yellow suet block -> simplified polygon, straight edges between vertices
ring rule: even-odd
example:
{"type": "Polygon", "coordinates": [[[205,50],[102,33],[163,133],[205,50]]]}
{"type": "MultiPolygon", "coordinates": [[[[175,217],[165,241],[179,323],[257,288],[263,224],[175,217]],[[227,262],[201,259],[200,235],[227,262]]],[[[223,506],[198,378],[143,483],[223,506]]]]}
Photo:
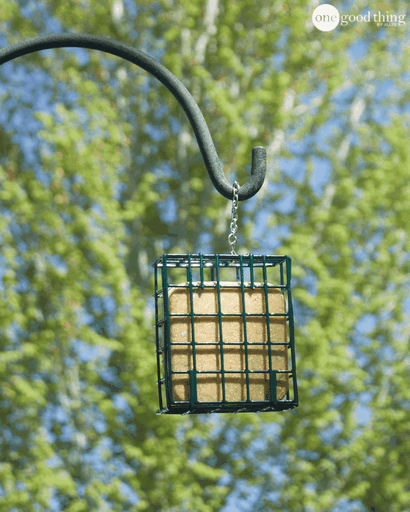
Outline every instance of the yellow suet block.
{"type": "MultiPolygon", "coordinates": [[[[210,343],[220,342],[220,331],[217,282],[206,282],[213,287],[201,289],[198,281],[193,286],[193,304],[196,366],[197,371],[220,371],[222,367],[221,347],[210,343]],[[213,315],[208,317],[194,316],[199,313],[213,315]],[[209,345],[196,345],[196,343],[209,343],[209,345]]],[[[246,370],[245,328],[243,316],[229,316],[243,312],[243,303],[240,282],[220,282],[220,304],[222,316],[221,321],[223,345],[223,365],[225,371],[246,370]],[[240,342],[241,346],[233,344],[240,342]]],[[[248,357],[248,370],[254,371],[269,370],[268,327],[266,313],[265,291],[261,283],[254,283],[255,289],[250,288],[250,283],[244,283],[245,313],[259,315],[252,317],[246,317],[246,333],[248,357]],[[257,342],[264,345],[252,345],[257,342]]],[[[170,317],[171,366],[173,371],[181,371],[186,372],[193,369],[193,345],[175,345],[181,342],[192,342],[191,305],[189,288],[171,287],[168,292],[170,314],[183,314],[178,317],[170,317]]],[[[273,370],[288,370],[288,351],[286,325],[286,317],[273,317],[269,316],[269,328],[271,342],[284,344],[271,346],[271,364],[273,370]]],[[[197,374],[197,397],[200,402],[220,402],[223,398],[221,373],[197,374]]],[[[242,401],[247,400],[246,373],[225,373],[225,398],[229,401],[242,401]]],[[[249,374],[249,395],[251,400],[270,400],[269,373],[249,374]]],[[[189,374],[172,374],[173,399],[177,401],[189,401],[189,374]]],[[[268,291],[268,313],[286,313],[285,297],[280,289],[271,287],[268,291]]],[[[282,399],[287,393],[289,386],[289,377],[287,373],[277,374],[277,400],[282,399]]]]}

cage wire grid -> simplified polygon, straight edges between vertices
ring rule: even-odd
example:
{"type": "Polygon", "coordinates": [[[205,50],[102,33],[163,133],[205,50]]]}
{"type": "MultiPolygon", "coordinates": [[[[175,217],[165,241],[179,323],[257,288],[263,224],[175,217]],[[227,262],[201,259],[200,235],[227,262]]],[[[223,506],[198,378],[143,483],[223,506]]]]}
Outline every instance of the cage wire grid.
{"type": "Polygon", "coordinates": [[[296,371],[293,310],[290,285],[291,277],[291,260],[289,256],[266,255],[198,254],[164,254],[153,263],[155,278],[155,320],[159,407],[157,414],[174,414],[281,411],[298,407],[298,398],[296,371]],[[261,306],[257,312],[248,312],[252,293],[260,294],[261,306]],[[284,311],[269,312],[274,292],[284,304],[284,311]],[[214,312],[205,313],[199,303],[201,292],[209,305],[210,298],[214,303],[214,312]],[[210,363],[204,363],[204,349],[209,355],[212,346],[218,367],[209,368],[210,363]],[[274,341],[273,331],[275,322],[281,325],[284,339],[274,341]],[[261,323],[256,341],[248,339],[249,331],[256,332],[252,321],[261,323]],[[223,311],[231,297],[237,301],[236,311],[223,311]],[[261,360],[267,368],[250,368],[258,350],[260,367],[261,360]],[[276,358],[281,360],[282,368],[273,368],[273,354],[281,354],[276,358]],[[234,281],[221,281],[221,275],[228,272],[234,275],[234,281]],[[228,360],[230,356],[237,363],[241,359],[242,363],[234,370],[228,360]],[[232,332],[239,329],[241,333],[237,339],[232,332]],[[260,356],[261,349],[266,354],[263,360],[260,356]],[[182,336],[186,341],[176,341],[182,336]],[[178,332],[178,325],[185,329],[178,332]],[[207,399],[203,394],[208,389],[207,399]],[[280,284],[270,283],[278,280],[280,284]]]}

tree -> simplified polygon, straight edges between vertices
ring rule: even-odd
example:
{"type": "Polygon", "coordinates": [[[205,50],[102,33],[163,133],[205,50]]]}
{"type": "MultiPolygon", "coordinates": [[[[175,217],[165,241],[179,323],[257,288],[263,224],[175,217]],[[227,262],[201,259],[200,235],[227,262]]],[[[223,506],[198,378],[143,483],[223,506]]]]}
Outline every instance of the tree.
{"type": "MultiPolygon", "coordinates": [[[[318,511],[406,510],[410,501],[405,460],[409,456],[408,333],[404,324],[408,277],[408,150],[406,146],[408,87],[405,81],[407,29],[353,22],[330,33],[317,32],[310,19],[314,6],[303,0],[282,3],[238,1],[112,2],[60,0],[40,3],[4,2],[0,16],[9,43],[49,31],[85,32],[108,36],[149,52],[185,83],[203,111],[229,180],[247,181],[252,146],[262,144],[268,147],[268,180],[256,198],[240,204],[239,243],[242,252],[290,254],[293,263],[300,406],[292,412],[182,417],[156,417],[157,396],[153,335],[147,305],[153,289],[149,263],[165,252],[226,252],[230,204],[213,190],[184,112],[165,88],[143,71],[111,56],[91,51],[56,50],[21,58],[0,70],[5,117],[0,141],[2,294],[1,339],[1,503],[3,510],[170,510],[220,511],[234,498],[238,509],[318,511]],[[321,191],[314,185],[318,159],[328,164],[329,174],[321,191]],[[41,83],[31,89],[32,97],[16,97],[18,79],[33,85],[34,77],[41,83]],[[368,52],[349,66],[347,48],[366,48],[368,52]],[[362,425],[355,416],[359,405],[367,406],[371,419],[362,425]],[[380,82],[389,78],[396,88],[381,98],[380,82]],[[31,160],[21,139],[26,133],[35,141],[31,160]],[[253,232],[263,214],[266,227],[256,238],[253,232]],[[284,211],[283,200],[290,193],[294,198],[293,208],[284,211]],[[297,175],[286,170],[297,158],[297,175]],[[134,501],[124,483],[138,496],[134,501]]],[[[405,2],[393,1],[375,7],[382,11],[405,13],[405,2]]],[[[350,5],[338,3],[339,12],[357,12],[368,7],[363,1],[350,5]]]]}

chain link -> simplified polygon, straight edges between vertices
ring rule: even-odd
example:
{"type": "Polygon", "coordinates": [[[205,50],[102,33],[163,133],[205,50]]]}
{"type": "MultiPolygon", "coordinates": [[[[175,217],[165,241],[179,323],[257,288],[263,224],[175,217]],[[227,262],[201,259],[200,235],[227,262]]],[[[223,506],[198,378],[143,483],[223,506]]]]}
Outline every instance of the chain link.
{"type": "Polygon", "coordinates": [[[228,236],[228,241],[231,251],[231,255],[237,255],[235,251],[235,246],[237,242],[237,238],[236,234],[238,230],[237,222],[238,218],[237,210],[238,208],[238,194],[240,187],[239,183],[235,181],[233,187],[232,213],[231,214],[230,233],[228,236]]]}

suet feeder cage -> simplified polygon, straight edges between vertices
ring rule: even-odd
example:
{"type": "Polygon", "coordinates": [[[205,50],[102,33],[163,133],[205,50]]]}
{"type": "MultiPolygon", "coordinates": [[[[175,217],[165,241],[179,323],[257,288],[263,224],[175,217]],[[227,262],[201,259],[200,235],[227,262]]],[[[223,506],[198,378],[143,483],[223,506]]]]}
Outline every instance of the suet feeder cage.
{"type": "Polygon", "coordinates": [[[165,254],[154,262],[155,282],[155,318],[159,403],[157,414],[172,414],[277,411],[295,408],[298,404],[294,343],[294,326],[290,283],[291,261],[288,256],[213,254],[165,254]]]}

